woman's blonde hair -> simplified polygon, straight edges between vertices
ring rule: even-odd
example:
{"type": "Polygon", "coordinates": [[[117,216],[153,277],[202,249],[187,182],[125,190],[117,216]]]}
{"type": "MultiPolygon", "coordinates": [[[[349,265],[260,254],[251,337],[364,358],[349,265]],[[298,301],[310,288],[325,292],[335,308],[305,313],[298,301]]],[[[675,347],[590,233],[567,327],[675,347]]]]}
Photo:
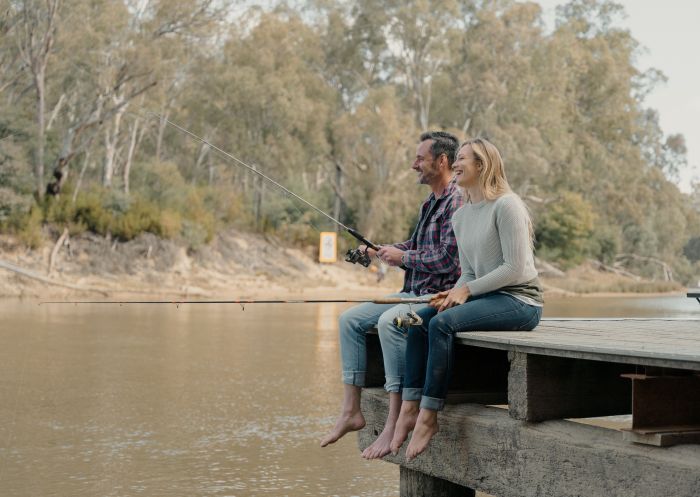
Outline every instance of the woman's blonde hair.
{"type": "MultiPolygon", "coordinates": [[[[471,146],[476,163],[480,170],[479,180],[479,184],[485,199],[492,201],[508,193],[513,193],[506,177],[503,159],[497,147],[489,141],[483,138],[475,138],[463,142],[460,149],[467,145],[471,146]]],[[[527,217],[529,237],[531,248],[534,244],[534,228],[529,210],[520,197],[516,195],[522,206],[527,217]]]]}

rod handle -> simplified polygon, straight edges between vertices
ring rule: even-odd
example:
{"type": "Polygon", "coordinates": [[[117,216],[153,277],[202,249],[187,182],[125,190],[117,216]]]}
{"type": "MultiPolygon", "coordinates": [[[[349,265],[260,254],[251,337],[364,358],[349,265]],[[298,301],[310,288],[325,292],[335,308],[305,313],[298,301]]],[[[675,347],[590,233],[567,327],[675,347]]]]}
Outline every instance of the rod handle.
{"type": "Polygon", "coordinates": [[[430,298],[425,298],[419,297],[411,298],[389,297],[372,300],[373,303],[380,304],[426,304],[430,302],[430,298]]]}
{"type": "Polygon", "coordinates": [[[354,229],[352,228],[346,228],[347,232],[369,248],[371,248],[376,251],[380,250],[380,247],[376,245],[368,240],[361,234],[354,229]]]}

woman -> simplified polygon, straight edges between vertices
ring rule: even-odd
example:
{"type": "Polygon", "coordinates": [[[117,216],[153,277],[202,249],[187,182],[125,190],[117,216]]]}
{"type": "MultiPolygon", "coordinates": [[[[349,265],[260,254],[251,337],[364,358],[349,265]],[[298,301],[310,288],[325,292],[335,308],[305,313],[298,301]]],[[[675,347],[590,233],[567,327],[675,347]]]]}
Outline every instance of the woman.
{"type": "Polygon", "coordinates": [[[438,432],[437,413],[443,408],[452,367],[454,334],[463,331],[488,330],[532,330],[538,324],[542,314],[543,298],[534,263],[532,223],[524,203],[511,189],[506,179],[502,158],[497,148],[486,139],[476,139],[463,143],[453,166],[458,185],[465,190],[467,201],[451,218],[457,240],[462,275],[451,290],[438,293],[431,299],[430,306],[419,312],[424,321],[422,326],[409,328],[406,356],[406,366],[401,410],[391,448],[395,455],[412,429],[413,434],[406,452],[407,459],[411,460],[424,451],[431,439],[438,432]]]}

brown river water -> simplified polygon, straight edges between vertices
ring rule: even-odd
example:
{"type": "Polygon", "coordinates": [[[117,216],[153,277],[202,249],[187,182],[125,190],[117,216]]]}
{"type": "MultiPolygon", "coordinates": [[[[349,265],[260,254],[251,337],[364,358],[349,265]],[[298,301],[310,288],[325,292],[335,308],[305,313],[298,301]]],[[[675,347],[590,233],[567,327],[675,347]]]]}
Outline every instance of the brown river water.
{"type": "MultiPolygon", "coordinates": [[[[347,306],[331,304],[247,305],[244,311],[239,305],[128,305],[41,305],[31,301],[0,301],[0,497],[39,496],[399,496],[397,465],[361,459],[354,434],[322,450],[317,441],[333,425],[341,392],[336,316],[347,306]]],[[[545,307],[545,317],[700,317],[700,304],[685,297],[549,299],[545,307]]]]}

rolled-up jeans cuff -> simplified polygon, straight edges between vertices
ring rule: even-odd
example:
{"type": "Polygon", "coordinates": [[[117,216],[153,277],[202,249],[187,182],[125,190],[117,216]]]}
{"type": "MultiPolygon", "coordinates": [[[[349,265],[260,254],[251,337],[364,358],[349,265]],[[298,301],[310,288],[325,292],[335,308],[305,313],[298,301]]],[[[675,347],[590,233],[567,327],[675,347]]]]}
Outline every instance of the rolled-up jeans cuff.
{"type": "Polygon", "coordinates": [[[404,388],[402,392],[402,400],[407,401],[417,401],[421,400],[423,389],[421,388],[404,388]]]}
{"type": "Polygon", "coordinates": [[[342,375],[342,379],[343,383],[355,386],[364,387],[366,378],[366,372],[362,371],[343,371],[342,375]]]}
{"type": "Polygon", "coordinates": [[[402,391],[402,387],[403,377],[393,377],[387,376],[386,381],[384,387],[387,392],[392,393],[398,393],[402,391]]]}
{"type": "Polygon", "coordinates": [[[426,396],[422,396],[420,406],[421,409],[429,409],[433,410],[438,411],[442,410],[444,408],[445,400],[426,396]]]}

